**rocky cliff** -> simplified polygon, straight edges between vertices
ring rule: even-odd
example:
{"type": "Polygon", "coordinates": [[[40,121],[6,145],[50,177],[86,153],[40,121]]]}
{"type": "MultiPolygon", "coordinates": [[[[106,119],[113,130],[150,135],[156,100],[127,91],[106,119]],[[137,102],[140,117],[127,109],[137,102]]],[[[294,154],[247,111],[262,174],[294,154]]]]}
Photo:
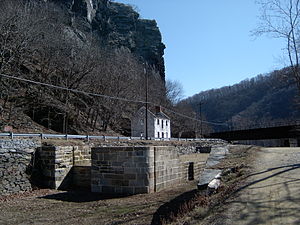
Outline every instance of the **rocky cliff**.
{"type": "Polygon", "coordinates": [[[123,47],[127,48],[138,57],[140,57],[150,65],[154,66],[159,72],[163,80],[165,79],[165,75],[164,58],[163,58],[165,46],[162,42],[162,37],[156,22],[155,20],[140,19],[140,16],[131,6],[107,0],[51,0],[64,6],[73,18],[73,24],[79,29],[84,29],[92,32],[98,35],[103,44],[118,48],[123,47]]]}

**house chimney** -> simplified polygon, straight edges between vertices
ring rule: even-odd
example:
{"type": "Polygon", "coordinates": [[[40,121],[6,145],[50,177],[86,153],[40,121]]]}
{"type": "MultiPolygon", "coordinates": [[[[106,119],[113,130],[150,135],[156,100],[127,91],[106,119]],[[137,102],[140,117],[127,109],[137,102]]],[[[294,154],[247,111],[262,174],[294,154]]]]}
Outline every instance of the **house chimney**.
{"type": "Polygon", "coordinates": [[[156,113],[158,113],[162,112],[162,110],[161,106],[156,106],[155,109],[156,113]]]}

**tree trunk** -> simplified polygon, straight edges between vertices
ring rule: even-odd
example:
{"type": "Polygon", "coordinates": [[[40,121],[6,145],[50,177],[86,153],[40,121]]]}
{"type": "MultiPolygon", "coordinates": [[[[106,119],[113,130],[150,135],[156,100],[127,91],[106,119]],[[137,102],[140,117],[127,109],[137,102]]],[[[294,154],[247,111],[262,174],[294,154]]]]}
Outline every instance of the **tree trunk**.
{"type": "Polygon", "coordinates": [[[96,117],[94,121],[93,128],[93,132],[95,130],[97,122],[98,116],[98,109],[96,112],[96,117]]]}

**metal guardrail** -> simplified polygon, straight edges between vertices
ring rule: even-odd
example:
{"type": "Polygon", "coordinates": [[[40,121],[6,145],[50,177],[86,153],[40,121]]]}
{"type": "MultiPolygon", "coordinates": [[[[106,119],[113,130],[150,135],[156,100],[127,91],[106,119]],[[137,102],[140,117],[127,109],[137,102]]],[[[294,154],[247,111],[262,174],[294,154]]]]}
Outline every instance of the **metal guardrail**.
{"type": "MultiPolygon", "coordinates": [[[[115,140],[120,141],[125,140],[129,141],[134,140],[145,140],[145,138],[141,137],[131,137],[111,136],[101,136],[85,135],[81,135],[61,134],[42,134],[44,133],[34,134],[35,133],[29,134],[16,133],[10,132],[12,133],[0,133],[0,137],[7,137],[12,139],[20,137],[34,138],[49,139],[47,138],[60,139],[66,139],[64,140],[72,139],[83,139],[87,140],[96,139],[105,141],[108,140],[115,140]]],[[[195,138],[148,138],[148,140],[157,141],[194,141],[209,140],[214,141],[212,140],[217,140],[219,139],[215,139],[195,138]]]]}

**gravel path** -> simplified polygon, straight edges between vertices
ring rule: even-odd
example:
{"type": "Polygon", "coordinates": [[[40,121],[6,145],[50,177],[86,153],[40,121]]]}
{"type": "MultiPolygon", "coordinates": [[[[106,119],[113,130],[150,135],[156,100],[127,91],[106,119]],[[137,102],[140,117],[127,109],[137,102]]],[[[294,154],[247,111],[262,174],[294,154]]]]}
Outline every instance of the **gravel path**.
{"type": "Polygon", "coordinates": [[[228,201],[225,208],[230,209],[224,211],[222,221],[214,221],[214,224],[232,224],[237,225],[241,224],[245,225],[256,224],[282,224],[286,225],[291,224],[300,224],[300,148],[262,148],[254,164],[254,170],[247,180],[247,183],[240,188],[237,194],[238,196],[233,198],[228,201]]]}

